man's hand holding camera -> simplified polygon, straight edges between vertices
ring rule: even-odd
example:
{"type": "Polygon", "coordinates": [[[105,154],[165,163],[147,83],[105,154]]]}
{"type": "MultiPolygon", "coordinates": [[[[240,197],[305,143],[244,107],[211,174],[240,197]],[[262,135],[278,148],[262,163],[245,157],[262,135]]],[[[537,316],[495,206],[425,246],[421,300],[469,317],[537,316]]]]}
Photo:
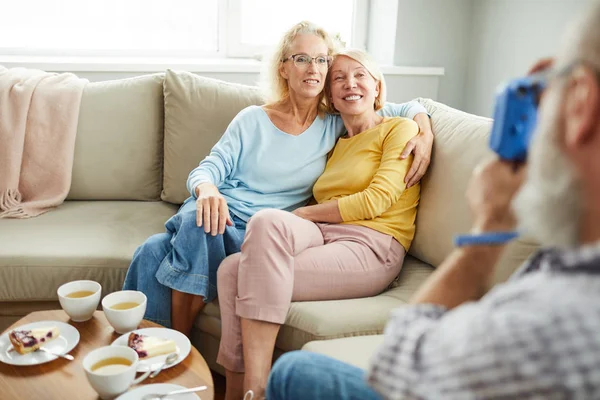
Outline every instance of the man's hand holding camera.
{"type": "Polygon", "coordinates": [[[512,200],[523,182],[526,169],[524,164],[517,164],[497,159],[477,167],[467,189],[467,198],[474,217],[474,223],[473,227],[474,233],[491,232],[501,232],[512,231],[516,225],[516,219],[511,208],[512,200]]]}
{"type": "MultiPolygon", "coordinates": [[[[483,296],[489,287],[497,263],[505,246],[503,242],[493,244],[479,244],[456,249],[436,270],[431,278],[420,289],[410,302],[417,304],[422,303],[436,304],[451,309],[465,302],[477,300],[483,296]]],[[[474,217],[473,234],[496,233],[505,233],[513,231],[516,226],[516,219],[512,209],[512,201],[525,179],[526,168],[524,162],[506,161],[497,158],[493,161],[488,162],[476,168],[469,184],[466,195],[470,207],[474,217]]],[[[543,59],[534,64],[529,73],[538,73],[552,66],[553,59],[543,59]]]]}

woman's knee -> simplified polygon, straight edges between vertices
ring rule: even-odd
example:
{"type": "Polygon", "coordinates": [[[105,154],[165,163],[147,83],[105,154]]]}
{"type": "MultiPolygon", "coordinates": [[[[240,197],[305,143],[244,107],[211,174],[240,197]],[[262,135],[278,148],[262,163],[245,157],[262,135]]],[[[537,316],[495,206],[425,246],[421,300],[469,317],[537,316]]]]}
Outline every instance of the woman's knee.
{"type": "Polygon", "coordinates": [[[190,229],[199,229],[196,222],[196,205],[195,201],[191,201],[188,199],[177,212],[177,213],[167,220],[165,226],[168,232],[175,234],[183,230],[190,229]]]}
{"type": "Polygon", "coordinates": [[[181,209],[177,214],[167,221],[166,226],[167,231],[173,236],[173,246],[186,249],[191,248],[196,248],[202,245],[208,241],[215,238],[204,231],[204,227],[197,226],[196,209],[192,209],[181,209]]]}
{"type": "Polygon", "coordinates": [[[159,233],[151,236],[140,246],[136,252],[136,254],[145,255],[150,255],[159,261],[162,261],[169,251],[170,249],[170,243],[171,235],[167,233],[159,233]]]}
{"type": "Polygon", "coordinates": [[[191,229],[200,229],[197,224],[197,217],[196,219],[197,211],[195,206],[191,207],[182,208],[178,213],[178,217],[180,224],[179,230],[186,228],[191,229]]]}
{"type": "Polygon", "coordinates": [[[276,230],[280,231],[285,229],[286,220],[293,215],[288,212],[276,209],[265,209],[259,211],[251,217],[248,223],[246,231],[246,236],[249,236],[253,233],[267,233],[276,230]]]}

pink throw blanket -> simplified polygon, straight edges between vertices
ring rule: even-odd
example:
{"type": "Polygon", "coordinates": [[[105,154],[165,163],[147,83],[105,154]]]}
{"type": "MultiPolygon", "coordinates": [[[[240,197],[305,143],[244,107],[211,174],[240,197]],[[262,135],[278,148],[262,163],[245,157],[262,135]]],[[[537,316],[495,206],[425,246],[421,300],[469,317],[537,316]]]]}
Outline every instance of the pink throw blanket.
{"type": "Polygon", "coordinates": [[[38,70],[22,68],[6,69],[0,66],[0,218],[25,218],[37,216],[62,203],[66,197],[70,188],[75,142],[80,104],[84,87],[88,81],[69,73],[49,73],[38,70]]]}

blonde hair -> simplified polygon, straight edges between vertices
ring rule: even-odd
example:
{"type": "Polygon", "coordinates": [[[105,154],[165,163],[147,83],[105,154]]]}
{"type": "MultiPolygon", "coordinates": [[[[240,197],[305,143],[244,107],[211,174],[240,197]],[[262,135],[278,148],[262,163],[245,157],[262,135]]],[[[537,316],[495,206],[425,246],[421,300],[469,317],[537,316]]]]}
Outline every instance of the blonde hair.
{"type": "MultiPolygon", "coordinates": [[[[374,110],[376,111],[382,109],[385,103],[387,91],[384,77],[378,65],[366,51],[358,49],[348,48],[350,49],[340,49],[334,56],[334,60],[332,63],[332,67],[336,58],[342,56],[347,57],[360,63],[376,81],[379,87],[379,93],[374,102],[374,110]]],[[[325,87],[325,95],[326,113],[338,113],[331,100],[331,90],[330,86],[331,80],[331,67],[327,76],[325,87]]]]}
{"type": "MultiPolygon", "coordinates": [[[[270,103],[277,103],[289,98],[289,89],[287,80],[281,76],[280,70],[282,62],[288,55],[292,44],[298,35],[305,34],[312,34],[323,39],[328,49],[328,56],[335,53],[338,45],[324,29],[308,21],[303,21],[291,27],[285,34],[284,34],[271,56],[269,61],[265,63],[265,68],[261,75],[261,83],[266,101],[270,103]]],[[[319,102],[319,114],[322,115],[325,111],[324,92],[321,92],[319,102]]]]}

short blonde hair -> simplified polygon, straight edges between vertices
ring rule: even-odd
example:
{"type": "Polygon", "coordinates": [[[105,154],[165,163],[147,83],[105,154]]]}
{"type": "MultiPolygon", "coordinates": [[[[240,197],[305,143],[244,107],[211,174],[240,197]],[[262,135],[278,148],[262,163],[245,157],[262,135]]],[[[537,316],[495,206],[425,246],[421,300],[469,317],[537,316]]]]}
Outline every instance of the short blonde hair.
{"type": "MultiPolygon", "coordinates": [[[[261,75],[261,86],[264,92],[264,96],[267,102],[275,103],[289,98],[289,89],[287,80],[281,76],[280,70],[283,60],[287,57],[293,42],[298,35],[305,34],[312,34],[323,39],[328,49],[328,55],[334,54],[337,49],[337,44],[325,30],[317,25],[307,21],[303,21],[291,27],[285,34],[284,34],[271,56],[270,60],[265,64],[265,68],[261,75]]],[[[324,94],[323,91],[320,95],[319,106],[319,113],[323,114],[325,109],[324,94]]]]}
{"type": "MultiPolygon", "coordinates": [[[[374,110],[376,111],[381,109],[385,105],[386,97],[386,85],[384,77],[378,65],[366,51],[358,49],[349,48],[349,49],[340,49],[334,56],[332,67],[338,57],[347,57],[360,63],[376,81],[379,87],[379,93],[374,102],[374,110]]],[[[327,76],[325,87],[325,96],[326,112],[334,114],[339,112],[335,108],[331,99],[331,67],[327,76]]]]}

